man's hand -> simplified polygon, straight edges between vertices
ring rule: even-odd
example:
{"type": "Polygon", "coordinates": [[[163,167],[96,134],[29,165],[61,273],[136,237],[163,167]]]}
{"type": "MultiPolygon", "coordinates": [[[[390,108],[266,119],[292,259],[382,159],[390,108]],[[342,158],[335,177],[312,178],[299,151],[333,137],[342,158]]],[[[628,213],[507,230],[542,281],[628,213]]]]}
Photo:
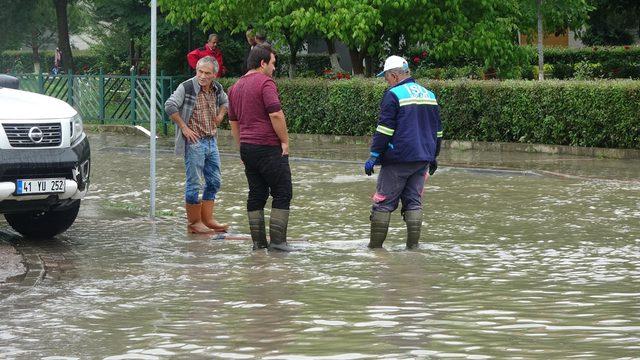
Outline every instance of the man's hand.
{"type": "Polygon", "coordinates": [[[195,143],[199,140],[199,136],[192,130],[186,126],[180,130],[182,130],[182,133],[186,140],[190,143],[195,143]]]}
{"type": "Polygon", "coordinates": [[[289,147],[288,143],[281,143],[282,152],[282,156],[284,156],[289,155],[289,147]]]}
{"type": "Polygon", "coordinates": [[[215,127],[219,127],[222,122],[224,118],[224,115],[219,115],[214,118],[214,124],[217,126],[215,127]]]}
{"type": "Polygon", "coordinates": [[[371,176],[374,172],[374,166],[376,163],[378,159],[377,156],[373,156],[373,155],[369,157],[369,159],[365,162],[364,167],[365,173],[369,176],[371,176]]]}
{"type": "Polygon", "coordinates": [[[433,160],[435,161],[429,163],[429,165],[428,172],[430,176],[434,174],[436,172],[438,165],[436,160],[433,160]]]}

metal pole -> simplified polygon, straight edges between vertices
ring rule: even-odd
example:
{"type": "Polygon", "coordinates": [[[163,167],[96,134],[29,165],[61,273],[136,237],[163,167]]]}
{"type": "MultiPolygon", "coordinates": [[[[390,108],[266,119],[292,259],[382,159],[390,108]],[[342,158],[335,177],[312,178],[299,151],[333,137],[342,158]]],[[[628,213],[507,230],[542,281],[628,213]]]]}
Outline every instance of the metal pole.
{"type": "Polygon", "coordinates": [[[156,176],[156,108],[156,90],[157,86],[156,75],[156,53],[157,41],[156,37],[157,21],[157,0],[151,0],[151,56],[150,91],[150,175],[150,217],[152,220],[155,218],[156,176]]]}
{"type": "Polygon", "coordinates": [[[67,103],[73,106],[73,83],[74,85],[73,76],[73,72],[71,68],[68,69],[67,78],[67,103]]]}
{"type": "Polygon", "coordinates": [[[99,116],[100,122],[101,124],[105,124],[105,79],[104,74],[102,66],[99,71],[99,82],[98,80],[99,86],[99,116]]]}
{"type": "Polygon", "coordinates": [[[130,118],[132,125],[136,125],[137,118],[136,105],[136,73],[134,68],[132,72],[131,70],[130,79],[130,118]]]}

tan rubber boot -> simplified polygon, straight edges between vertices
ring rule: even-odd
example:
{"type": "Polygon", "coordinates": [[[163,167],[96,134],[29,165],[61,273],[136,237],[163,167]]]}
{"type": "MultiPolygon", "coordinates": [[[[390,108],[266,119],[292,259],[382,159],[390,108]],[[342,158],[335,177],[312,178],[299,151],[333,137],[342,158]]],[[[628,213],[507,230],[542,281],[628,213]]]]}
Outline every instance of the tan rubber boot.
{"type": "Polygon", "coordinates": [[[216,232],[212,229],[208,228],[201,220],[201,204],[185,204],[188,222],[187,229],[188,233],[199,234],[212,234],[216,232]]]}
{"type": "Polygon", "coordinates": [[[200,203],[202,204],[201,211],[201,217],[202,223],[209,228],[214,230],[217,232],[227,232],[229,228],[229,224],[224,224],[218,223],[215,219],[214,215],[215,201],[213,200],[204,200],[200,203]]]}

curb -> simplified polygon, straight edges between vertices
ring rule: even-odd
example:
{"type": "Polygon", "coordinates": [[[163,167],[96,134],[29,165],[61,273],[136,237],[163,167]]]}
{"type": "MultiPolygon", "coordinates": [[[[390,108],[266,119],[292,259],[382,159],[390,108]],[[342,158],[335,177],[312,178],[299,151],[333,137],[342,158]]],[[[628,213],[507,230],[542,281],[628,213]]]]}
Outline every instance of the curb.
{"type": "Polygon", "coordinates": [[[8,282],[18,281],[26,275],[28,271],[27,267],[24,264],[23,256],[17,251],[15,247],[1,240],[0,241],[0,264],[3,264],[0,268],[0,284],[8,282]]]}

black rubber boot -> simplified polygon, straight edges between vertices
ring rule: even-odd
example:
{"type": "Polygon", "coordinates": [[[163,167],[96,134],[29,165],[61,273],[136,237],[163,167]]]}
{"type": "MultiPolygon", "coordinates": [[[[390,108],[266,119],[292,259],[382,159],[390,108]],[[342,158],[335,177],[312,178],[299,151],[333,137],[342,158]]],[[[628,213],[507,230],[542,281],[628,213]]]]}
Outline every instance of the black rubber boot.
{"type": "Polygon", "coordinates": [[[419,242],[421,233],[422,223],[422,218],[423,214],[422,210],[410,210],[403,213],[404,220],[406,224],[407,228],[407,240],[406,245],[407,249],[413,249],[418,247],[419,242]]]}
{"type": "Polygon", "coordinates": [[[387,235],[391,212],[386,212],[372,211],[370,216],[371,226],[370,241],[368,245],[369,248],[381,248],[385,240],[387,235]]]}
{"type": "Polygon", "coordinates": [[[253,250],[263,249],[268,247],[266,236],[265,224],[264,215],[264,210],[257,210],[253,211],[248,211],[248,216],[251,235],[253,242],[253,250]]]}
{"type": "Polygon", "coordinates": [[[289,210],[287,210],[272,208],[271,212],[269,228],[270,239],[269,250],[275,250],[289,252],[295,250],[288,245],[286,240],[289,215],[289,210]]]}

